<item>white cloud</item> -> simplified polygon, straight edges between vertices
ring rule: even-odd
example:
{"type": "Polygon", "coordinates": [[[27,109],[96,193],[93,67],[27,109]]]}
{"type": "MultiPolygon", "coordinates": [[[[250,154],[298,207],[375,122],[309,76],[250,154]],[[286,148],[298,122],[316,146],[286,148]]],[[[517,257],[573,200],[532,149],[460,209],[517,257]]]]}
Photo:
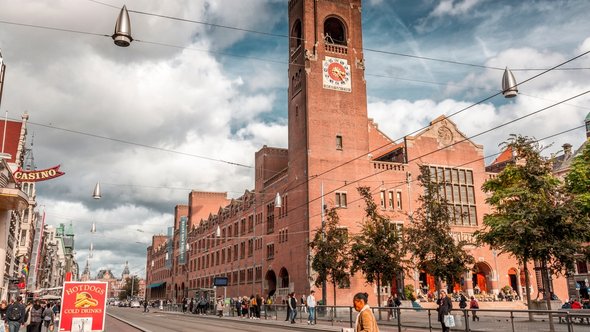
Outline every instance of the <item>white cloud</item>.
{"type": "Polygon", "coordinates": [[[442,0],[430,15],[434,17],[450,16],[454,16],[461,15],[465,14],[482,1],[480,0],[442,0]]]}

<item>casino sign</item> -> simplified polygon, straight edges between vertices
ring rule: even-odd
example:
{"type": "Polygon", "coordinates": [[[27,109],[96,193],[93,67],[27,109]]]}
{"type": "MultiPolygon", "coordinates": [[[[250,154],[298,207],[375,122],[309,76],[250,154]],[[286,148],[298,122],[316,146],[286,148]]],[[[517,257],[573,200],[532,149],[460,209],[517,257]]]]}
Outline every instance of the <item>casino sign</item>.
{"type": "Polygon", "coordinates": [[[13,175],[16,180],[20,182],[37,182],[49,180],[63,175],[66,173],[60,171],[59,169],[61,165],[58,165],[51,168],[42,170],[26,171],[19,168],[17,170],[13,175]]]}

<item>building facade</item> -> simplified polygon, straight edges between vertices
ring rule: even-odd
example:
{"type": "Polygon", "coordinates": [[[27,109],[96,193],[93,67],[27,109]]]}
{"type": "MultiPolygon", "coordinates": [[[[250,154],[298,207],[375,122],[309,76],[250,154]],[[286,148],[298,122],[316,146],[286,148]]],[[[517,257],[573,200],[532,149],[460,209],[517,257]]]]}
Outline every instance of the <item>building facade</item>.
{"type": "MultiPolygon", "coordinates": [[[[166,299],[175,301],[210,293],[217,277],[227,278],[228,285],[222,289],[228,297],[259,294],[279,302],[286,299],[288,293],[307,294],[314,286],[309,243],[322,224],[325,208],[337,207],[342,227],[352,236],[360,231],[359,222],[363,220],[364,206],[356,187],[370,186],[375,201],[392,222],[403,226],[417,206],[422,190],[417,181],[421,166],[428,166],[435,180],[446,183],[444,192],[456,215],[451,229],[455,238],[470,240],[483,223],[483,216],[490,211],[480,186],[495,173],[486,171],[482,146],[468,139],[453,121],[443,116],[436,118],[422,131],[397,141],[393,140],[368,118],[364,60],[362,44],[361,0],[290,0],[288,6],[290,33],[288,107],[288,148],[263,147],[255,154],[254,187],[237,198],[229,199],[225,193],[191,192],[188,205],[175,207],[174,225],[168,235],[154,236],[147,253],[147,299],[166,299]],[[282,207],[274,206],[277,193],[282,199],[282,207]]],[[[473,245],[469,250],[476,262],[472,270],[464,275],[459,284],[447,286],[471,294],[476,290],[492,295],[497,294],[502,287],[509,286],[524,295],[524,275],[517,261],[487,248],[473,245]]],[[[336,289],[337,303],[333,303],[331,286],[318,292],[327,304],[349,304],[353,294],[362,291],[371,294],[369,303],[376,304],[377,290],[357,273],[348,287],[336,289]]],[[[425,292],[434,290],[434,278],[416,269],[393,280],[383,296],[400,291],[409,284],[425,292]]],[[[556,293],[563,299],[567,291],[556,288],[556,293]]],[[[537,295],[537,288],[531,286],[533,297],[537,295]]]]}

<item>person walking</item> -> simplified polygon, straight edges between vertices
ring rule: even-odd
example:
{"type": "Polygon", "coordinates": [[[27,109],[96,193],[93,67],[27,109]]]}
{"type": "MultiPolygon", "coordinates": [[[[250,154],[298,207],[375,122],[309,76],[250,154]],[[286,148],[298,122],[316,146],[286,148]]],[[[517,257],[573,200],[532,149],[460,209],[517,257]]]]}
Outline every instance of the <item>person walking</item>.
{"type": "Polygon", "coordinates": [[[30,311],[30,323],[27,327],[27,332],[40,332],[43,319],[42,315],[43,315],[44,308],[41,305],[39,300],[35,300],[33,306],[29,309],[30,311]]]}
{"type": "Polygon", "coordinates": [[[296,324],[295,319],[297,315],[297,300],[295,296],[295,294],[296,293],[292,292],[289,300],[290,318],[291,324],[296,324]]]}
{"type": "Polygon", "coordinates": [[[470,305],[469,305],[472,312],[472,318],[474,322],[477,318],[477,321],[479,321],[479,316],[477,316],[477,310],[479,309],[479,305],[477,300],[476,300],[474,296],[471,296],[470,305]]]}
{"type": "Polygon", "coordinates": [[[459,298],[459,306],[461,309],[465,309],[467,306],[467,299],[463,293],[460,293],[459,298]]]}
{"type": "Polygon", "coordinates": [[[357,293],[353,298],[353,304],[354,308],[358,313],[355,323],[355,332],[379,332],[377,322],[369,305],[367,304],[368,300],[368,293],[357,293]]]}
{"type": "Polygon", "coordinates": [[[443,332],[449,332],[450,328],[445,325],[444,317],[450,314],[452,309],[452,303],[451,299],[447,296],[447,294],[445,290],[440,290],[439,295],[439,299],[437,300],[437,304],[438,320],[441,324],[443,332]]]}
{"type": "Polygon", "coordinates": [[[315,311],[317,303],[315,297],[315,291],[311,290],[310,294],[307,298],[306,301],[309,314],[308,319],[308,324],[310,325],[314,325],[316,321],[315,315],[315,311]]]}
{"type": "Polygon", "coordinates": [[[53,331],[54,323],[54,314],[51,308],[51,303],[49,303],[44,305],[43,304],[44,308],[42,315],[43,318],[41,328],[41,332],[46,332],[53,331]]]}
{"type": "Polygon", "coordinates": [[[24,327],[26,313],[25,311],[25,307],[22,303],[22,297],[18,296],[15,302],[9,305],[6,312],[6,318],[9,328],[9,332],[18,332],[22,325],[24,327]]]}

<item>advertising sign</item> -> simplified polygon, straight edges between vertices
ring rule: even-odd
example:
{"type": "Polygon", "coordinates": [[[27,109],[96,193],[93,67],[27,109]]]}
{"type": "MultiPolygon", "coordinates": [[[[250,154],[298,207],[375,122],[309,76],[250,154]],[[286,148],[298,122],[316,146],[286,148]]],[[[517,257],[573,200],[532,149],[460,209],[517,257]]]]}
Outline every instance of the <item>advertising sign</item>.
{"type": "Polygon", "coordinates": [[[174,228],[172,227],[168,227],[167,251],[165,259],[165,265],[166,269],[171,269],[173,264],[173,234],[174,228]]]}
{"type": "Polygon", "coordinates": [[[61,176],[65,174],[65,173],[59,170],[60,164],[51,168],[42,170],[27,171],[20,168],[13,174],[15,179],[22,182],[37,182],[49,180],[61,176]]]}
{"type": "Polygon", "coordinates": [[[60,325],[59,331],[76,332],[100,332],[104,331],[108,282],[65,282],[62,294],[62,303],[60,325]]]}
{"type": "Polygon", "coordinates": [[[179,252],[179,259],[178,261],[179,265],[185,265],[186,263],[186,256],[187,234],[187,223],[188,219],[185,215],[180,218],[180,225],[179,252]]]}

